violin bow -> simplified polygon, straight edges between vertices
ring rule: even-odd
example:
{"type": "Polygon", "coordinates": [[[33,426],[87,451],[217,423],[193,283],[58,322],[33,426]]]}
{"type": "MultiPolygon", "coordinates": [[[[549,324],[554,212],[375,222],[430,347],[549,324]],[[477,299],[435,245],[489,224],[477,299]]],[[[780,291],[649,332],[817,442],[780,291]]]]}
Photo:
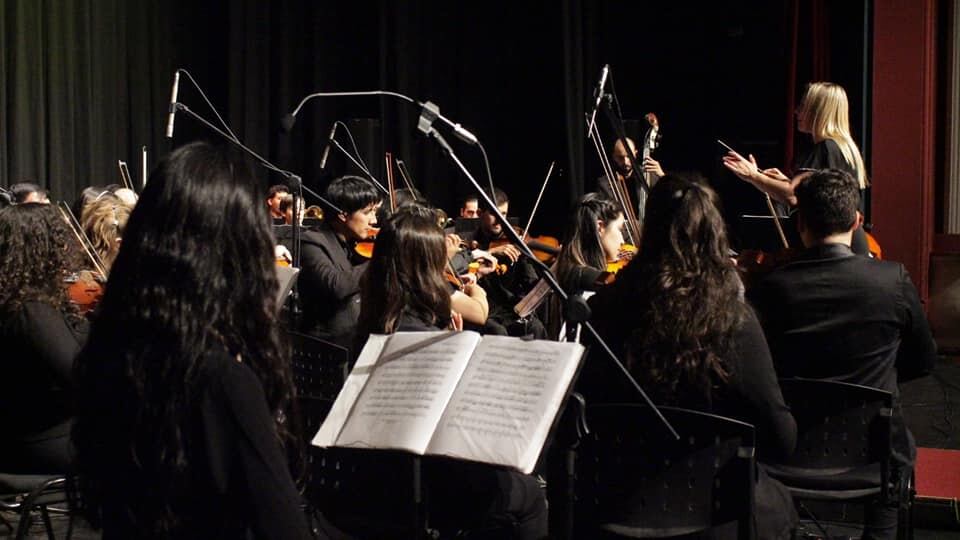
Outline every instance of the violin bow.
{"type": "Polygon", "coordinates": [[[391,152],[386,152],[385,154],[386,172],[389,195],[389,200],[391,212],[396,212],[396,200],[394,179],[393,172],[393,161],[391,152]]]}
{"type": "Polygon", "coordinates": [[[636,245],[640,238],[640,232],[638,224],[635,219],[631,219],[632,214],[629,195],[625,190],[625,186],[617,181],[618,177],[614,170],[604,149],[603,143],[600,136],[599,130],[594,124],[591,139],[598,156],[615,202],[619,204],[624,214],[627,225],[627,234],[632,244],[636,245]]]}
{"type": "Polygon", "coordinates": [[[789,249],[789,244],[786,238],[782,224],[773,204],[771,197],[768,193],[764,192],[765,200],[769,211],[773,220],[781,242],[784,249],[789,249]]]}
{"type": "Polygon", "coordinates": [[[547,184],[553,172],[555,165],[555,161],[552,161],[549,167],[545,178],[543,182],[539,193],[525,228],[524,228],[521,240],[526,241],[532,222],[537,211],[547,184]]]}
{"type": "Polygon", "coordinates": [[[135,191],[133,185],[128,166],[126,162],[122,160],[118,160],[118,167],[122,183],[125,188],[135,191]]]}
{"type": "Polygon", "coordinates": [[[406,168],[405,162],[399,158],[395,160],[396,162],[397,168],[405,185],[406,188],[411,192],[411,196],[416,200],[418,200],[414,186],[410,175],[406,168]]]}
{"type": "Polygon", "coordinates": [[[90,260],[95,270],[99,272],[102,277],[106,279],[105,265],[97,253],[92,243],[83,230],[72,211],[63,201],[60,201],[58,208],[79,243],[81,248],[90,260]]]}

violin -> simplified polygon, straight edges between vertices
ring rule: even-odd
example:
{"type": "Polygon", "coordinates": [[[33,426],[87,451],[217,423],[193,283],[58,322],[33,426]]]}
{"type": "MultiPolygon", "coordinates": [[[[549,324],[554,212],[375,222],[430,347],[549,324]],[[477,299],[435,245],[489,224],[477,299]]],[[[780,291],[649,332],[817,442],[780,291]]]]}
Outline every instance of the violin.
{"type": "Polygon", "coordinates": [[[379,228],[370,228],[367,234],[367,239],[358,242],[354,247],[354,252],[366,259],[372,259],[376,237],[379,232],[379,228]]]}
{"type": "Polygon", "coordinates": [[[95,310],[105,292],[103,276],[93,271],[86,270],[82,270],[64,278],[64,283],[67,289],[68,297],[71,303],[77,307],[80,314],[86,316],[95,310]]]}
{"type": "Polygon", "coordinates": [[[639,249],[631,244],[625,243],[620,246],[617,259],[607,263],[606,272],[614,275],[626,266],[632,259],[639,249]]]}
{"type": "MultiPolygon", "coordinates": [[[[538,260],[547,264],[552,263],[560,251],[560,243],[558,239],[554,237],[544,235],[533,237],[525,237],[517,227],[518,234],[524,239],[524,243],[528,246],[538,260]]],[[[489,249],[494,249],[504,245],[511,244],[510,239],[504,239],[492,240],[489,245],[489,249]]]]}

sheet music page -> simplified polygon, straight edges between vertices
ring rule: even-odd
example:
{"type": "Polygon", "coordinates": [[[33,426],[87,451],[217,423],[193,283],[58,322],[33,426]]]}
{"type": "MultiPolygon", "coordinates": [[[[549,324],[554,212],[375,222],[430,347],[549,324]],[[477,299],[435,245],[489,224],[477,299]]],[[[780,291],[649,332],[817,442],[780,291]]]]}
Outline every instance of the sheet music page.
{"type": "Polygon", "coordinates": [[[428,448],[429,453],[515,467],[525,473],[532,471],[566,391],[582,357],[585,348],[579,344],[548,341],[524,341],[518,338],[486,335],[477,348],[428,448]]]}
{"type": "Polygon", "coordinates": [[[337,437],[335,447],[367,447],[400,449],[422,454],[426,449],[438,422],[480,338],[479,334],[472,332],[412,332],[392,334],[388,339],[367,382],[355,402],[343,428],[337,437]],[[393,353],[432,339],[441,339],[394,359],[389,359],[393,353]]]}
{"type": "Polygon", "coordinates": [[[310,443],[316,446],[323,447],[332,446],[343,427],[356,400],[367,381],[372,370],[372,366],[376,363],[389,336],[385,335],[371,335],[362,350],[354,367],[319,430],[310,443]]]}

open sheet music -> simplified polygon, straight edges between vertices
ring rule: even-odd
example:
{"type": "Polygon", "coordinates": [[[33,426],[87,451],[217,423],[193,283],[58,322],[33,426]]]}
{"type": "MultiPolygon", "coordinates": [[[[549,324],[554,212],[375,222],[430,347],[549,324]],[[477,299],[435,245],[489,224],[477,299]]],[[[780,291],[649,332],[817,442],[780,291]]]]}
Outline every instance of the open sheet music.
{"type": "Polygon", "coordinates": [[[326,420],[312,441],[317,446],[398,449],[420,454],[440,455],[513,467],[525,473],[533,471],[550,429],[580,364],[585,349],[580,344],[525,340],[501,336],[482,336],[473,332],[413,332],[371,336],[326,420]]]}

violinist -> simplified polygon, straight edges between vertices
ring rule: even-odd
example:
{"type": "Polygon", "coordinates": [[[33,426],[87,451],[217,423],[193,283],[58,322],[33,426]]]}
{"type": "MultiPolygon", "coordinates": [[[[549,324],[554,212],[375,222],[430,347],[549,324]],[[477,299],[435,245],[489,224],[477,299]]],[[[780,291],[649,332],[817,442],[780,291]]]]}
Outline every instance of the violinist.
{"type": "Polygon", "coordinates": [[[0,446],[0,461],[7,472],[44,474],[68,472],[70,466],[69,435],[74,399],[72,372],[74,359],[86,338],[88,325],[68,298],[64,278],[79,260],[75,239],[55,207],[37,203],[24,203],[0,209],[0,338],[4,342],[3,370],[0,376],[0,423],[4,430],[4,442],[0,446]]]}
{"type": "MultiPolygon", "coordinates": [[[[586,298],[609,281],[608,265],[633,255],[620,252],[624,243],[623,230],[625,217],[616,204],[597,193],[588,193],[579,200],[569,223],[557,261],[555,272],[562,288],[569,294],[583,294],[586,298]]],[[[559,298],[553,296],[549,299],[547,320],[550,336],[560,336],[562,319],[562,307],[559,298]]]]}
{"type": "Polygon", "coordinates": [[[466,219],[475,219],[479,217],[479,204],[478,199],[475,195],[471,195],[464,198],[459,212],[459,217],[466,219]]]}
{"type": "Polygon", "coordinates": [[[368,262],[353,250],[357,242],[368,238],[377,224],[377,213],[382,203],[380,194],[370,182],[357,176],[343,176],[332,181],[326,190],[325,198],[342,211],[325,211],[323,222],[314,230],[303,231],[301,238],[301,272],[298,279],[303,316],[302,331],[344,346],[350,346],[360,311],[359,280],[368,262]]]}
{"type": "Polygon", "coordinates": [[[108,274],[120,248],[122,235],[132,209],[118,197],[108,193],[102,197],[86,205],[80,219],[81,225],[86,235],[103,264],[105,270],[108,274]]]}
{"type": "MultiPolygon", "coordinates": [[[[810,135],[814,144],[811,150],[797,161],[797,173],[792,179],[776,168],[760,169],[752,155],[745,157],[733,151],[728,152],[723,159],[724,166],[741,179],[751,184],[777,201],[792,207],[796,206],[795,188],[812,170],[837,169],[845,171],[856,179],[860,193],[860,213],[865,211],[864,193],[867,186],[867,178],[863,158],[851,134],[849,123],[849,107],[846,93],[840,85],[827,82],[813,82],[808,85],[800,104],[795,112],[798,131],[810,135]]],[[[854,234],[852,249],[857,254],[867,255],[869,251],[865,233],[861,226],[854,234]]],[[[799,239],[795,238],[791,244],[800,244],[799,239]]],[[[787,227],[792,232],[795,227],[787,227]]]]}
{"type": "Polygon", "coordinates": [[[10,186],[9,190],[12,196],[13,204],[20,204],[32,202],[46,204],[50,203],[47,192],[34,183],[30,182],[16,183],[10,186]]]}
{"type": "MultiPolygon", "coordinates": [[[[442,276],[446,260],[443,231],[436,224],[435,214],[421,205],[401,206],[384,225],[377,238],[375,250],[362,284],[362,307],[357,341],[363,343],[369,334],[391,334],[398,331],[431,331],[462,328],[462,319],[453,309],[449,293],[442,276]]],[[[543,491],[533,477],[492,465],[454,460],[424,458],[424,481],[432,495],[427,503],[430,515],[435,517],[442,537],[453,537],[459,527],[466,525],[482,530],[499,516],[515,523],[512,538],[539,539],[547,536],[547,510],[543,491]]]]}
{"type": "MultiPolygon", "coordinates": [[[[490,333],[506,333],[516,336],[532,335],[541,339],[546,337],[546,331],[541,321],[535,316],[523,319],[518,318],[513,308],[537,282],[539,278],[532,264],[522,256],[519,248],[507,242],[491,248],[491,243],[509,238],[504,233],[502,224],[497,221],[496,214],[481,203],[478,226],[473,236],[478,248],[497,258],[501,262],[510,263],[510,269],[503,274],[491,273],[482,278],[479,282],[487,292],[487,298],[490,308],[486,331],[490,333]]],[[[509,200],[507,194],[498,188],[494,188],[493,199],[503,217],[508,216],[509,200]]]]}
{"type": "MultiPolygon", "coordinates": [[[[206,143],[192,143],[174,150],[157,165],[131,219],[111,283],[84,349],[77,358],[78,409],[73,434],[85,513],[106,538],[247,538],[312,539],[288,458],[301,455],[289,354],[277,317],[276,282],[266,207],[255,190],[256,180],[239,157],[206,143]]],[[[332,535],[320,516],[320,539],[332,535]]]]}
{"type": "MultiPolygon", "coordinates": [[[[589,301],[596,327],[612,347],[622,347],[627,366],[637,380],[643,381],[653,400],[659,404],[695,409],[734,418],[756,426],[758,456],[761,462],[768,456],[790,455],[796,443],[796,423],[783,399],[763,331],[754,313],[741,297],[735,265],[728,258],[725,226],[713,191],[700,179],[667,174],[651,191],[644,225],[644,239],[636,256],[618,276],[615,283],[598,291],[589,301]]],[[[761,466],[757,471],[755,525],[758,539],[788,539],[798,518],[789,493],[783,485],[769,477],[761,466]]],[[[588,400],[609,401],[628,399],[632,394],[619,394],[614,375],[597,378],[588,359],[583,375],[592,375],[593,381],[582,377],[579,383],[588,400]],[[584,388],[586,381],[598,386],[584,388]]]]}

